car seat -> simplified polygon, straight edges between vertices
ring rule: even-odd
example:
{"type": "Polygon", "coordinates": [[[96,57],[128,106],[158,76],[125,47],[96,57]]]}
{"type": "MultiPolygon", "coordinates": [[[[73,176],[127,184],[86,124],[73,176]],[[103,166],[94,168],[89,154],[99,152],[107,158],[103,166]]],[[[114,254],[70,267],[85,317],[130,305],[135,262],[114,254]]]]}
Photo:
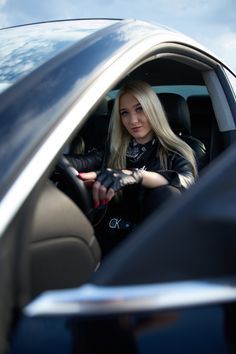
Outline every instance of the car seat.
{"type": "Polygon", "coordinates": [[[33,235],[30,244],[30,258],[31,294],[33,298],[43,291],[53,289],[59,289],[77,287],[87,280],[99,265],[101,254],[100,247],[94,235],[94,230],[92,226],[84,215],[71,199],[57,188],[49,181],[44,187],[42,192],[37,202],[33,220],[33,235]]]}
{"type": "Polygon", "coordinates": [[[172,129],[175,133],[177,135],[187,143],[193,150],[195,154],[196,159],[198,168],[200,171],[206,164],[206,148],[203,142],[196,137],[193,136],[191,130],[191,122],[189,109],[186,100],[181,96],[177,94],[173,93],[159,93],[158,96],[166,113],[169,123],[172,129]]]}
{"type": "Polygon", "coordinates": [[[223,148],[221,144],[221,140],[219,134],[219,129],[217,123],[210,96],[206,95],[194,95],[187,98],[187,102],[189,109],[190,113],[191,121],[192,132],[194,136],[198,136],[200,140],[204,143],[206,147],[207,157],[207,162],[208,162],[218,155],[223,148]]]}

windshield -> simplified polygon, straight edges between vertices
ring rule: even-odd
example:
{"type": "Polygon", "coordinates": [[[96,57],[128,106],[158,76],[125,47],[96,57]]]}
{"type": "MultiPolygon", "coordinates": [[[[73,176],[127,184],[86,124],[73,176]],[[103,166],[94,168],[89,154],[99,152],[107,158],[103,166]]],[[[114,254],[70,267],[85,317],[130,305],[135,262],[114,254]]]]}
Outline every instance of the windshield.
{"type": "Polygon", "coordinates": [[[63,21],[35,24],[4,29],[0,31],[0,41],[1,45],[0,58],[0,93],[4,90],[48,60],[76,42],[96,31],[117,22],[116,20],[75,20],[73,21],[63,21]]]}

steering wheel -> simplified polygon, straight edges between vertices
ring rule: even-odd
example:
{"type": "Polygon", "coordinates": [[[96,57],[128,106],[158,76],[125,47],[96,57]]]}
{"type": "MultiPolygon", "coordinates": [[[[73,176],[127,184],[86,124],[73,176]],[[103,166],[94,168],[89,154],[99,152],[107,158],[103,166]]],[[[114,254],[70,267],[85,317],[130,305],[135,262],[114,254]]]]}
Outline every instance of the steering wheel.
{"type": "Polygon", "coordinates": [[[69,189],[69,196],[77,205],[83,212],[88,218],[91,222],[92,220],[92,213],[93,209],[92,204],[92,200],[91,196],[90,196],[86,186],[82,180],[77,177],[78,173],[77,171],[70,162],[65,156],[62,156],[57,164],[57,168],[60,173],[64,179],[69,189]]]}

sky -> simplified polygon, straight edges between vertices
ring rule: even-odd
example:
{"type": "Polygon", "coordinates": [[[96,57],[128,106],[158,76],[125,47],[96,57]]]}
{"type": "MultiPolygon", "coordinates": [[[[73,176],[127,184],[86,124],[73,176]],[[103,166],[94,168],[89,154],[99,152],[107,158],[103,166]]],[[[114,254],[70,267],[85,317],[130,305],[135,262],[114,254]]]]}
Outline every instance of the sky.
{"type": "Polygon", "coordinates": [[[236,0],[0,0],[0,28],[10,26],[28,23],[59,19],[101,17],[116,18],[133,18],[162,24],[179,31],[193,38],[211,50],[236,72],[236,0]]]}

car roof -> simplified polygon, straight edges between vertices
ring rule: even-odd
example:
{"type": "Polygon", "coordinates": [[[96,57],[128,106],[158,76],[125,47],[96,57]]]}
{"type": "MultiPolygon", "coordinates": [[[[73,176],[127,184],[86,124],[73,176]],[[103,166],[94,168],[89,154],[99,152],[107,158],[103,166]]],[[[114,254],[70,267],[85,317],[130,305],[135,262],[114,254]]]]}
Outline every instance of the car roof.
{"type": "MultiPolygon", "coordinates": [[[[78,43],[87,37],[99,31],[116,23],[129,22],[133,20],[110,19],[79,19],[77,20],[64,20],[41,22],[16,26],[0,29],[1,50],[0,57],[1,68],[0,73],[0,93],[50,59],[54,57],[64,50],[76,43],[78,43]]],[[[166,32],[178,33],[176,31],[160,24],[152,24],[134,20],[133,23],[137,22],[141,29],[136,36],[138,39],[143,37],[142,28],[149,29],[150,32],[157,31],[163,34],[166,32]]],[[[132,37],[127,33],[127,39],[132,37]]]]}

